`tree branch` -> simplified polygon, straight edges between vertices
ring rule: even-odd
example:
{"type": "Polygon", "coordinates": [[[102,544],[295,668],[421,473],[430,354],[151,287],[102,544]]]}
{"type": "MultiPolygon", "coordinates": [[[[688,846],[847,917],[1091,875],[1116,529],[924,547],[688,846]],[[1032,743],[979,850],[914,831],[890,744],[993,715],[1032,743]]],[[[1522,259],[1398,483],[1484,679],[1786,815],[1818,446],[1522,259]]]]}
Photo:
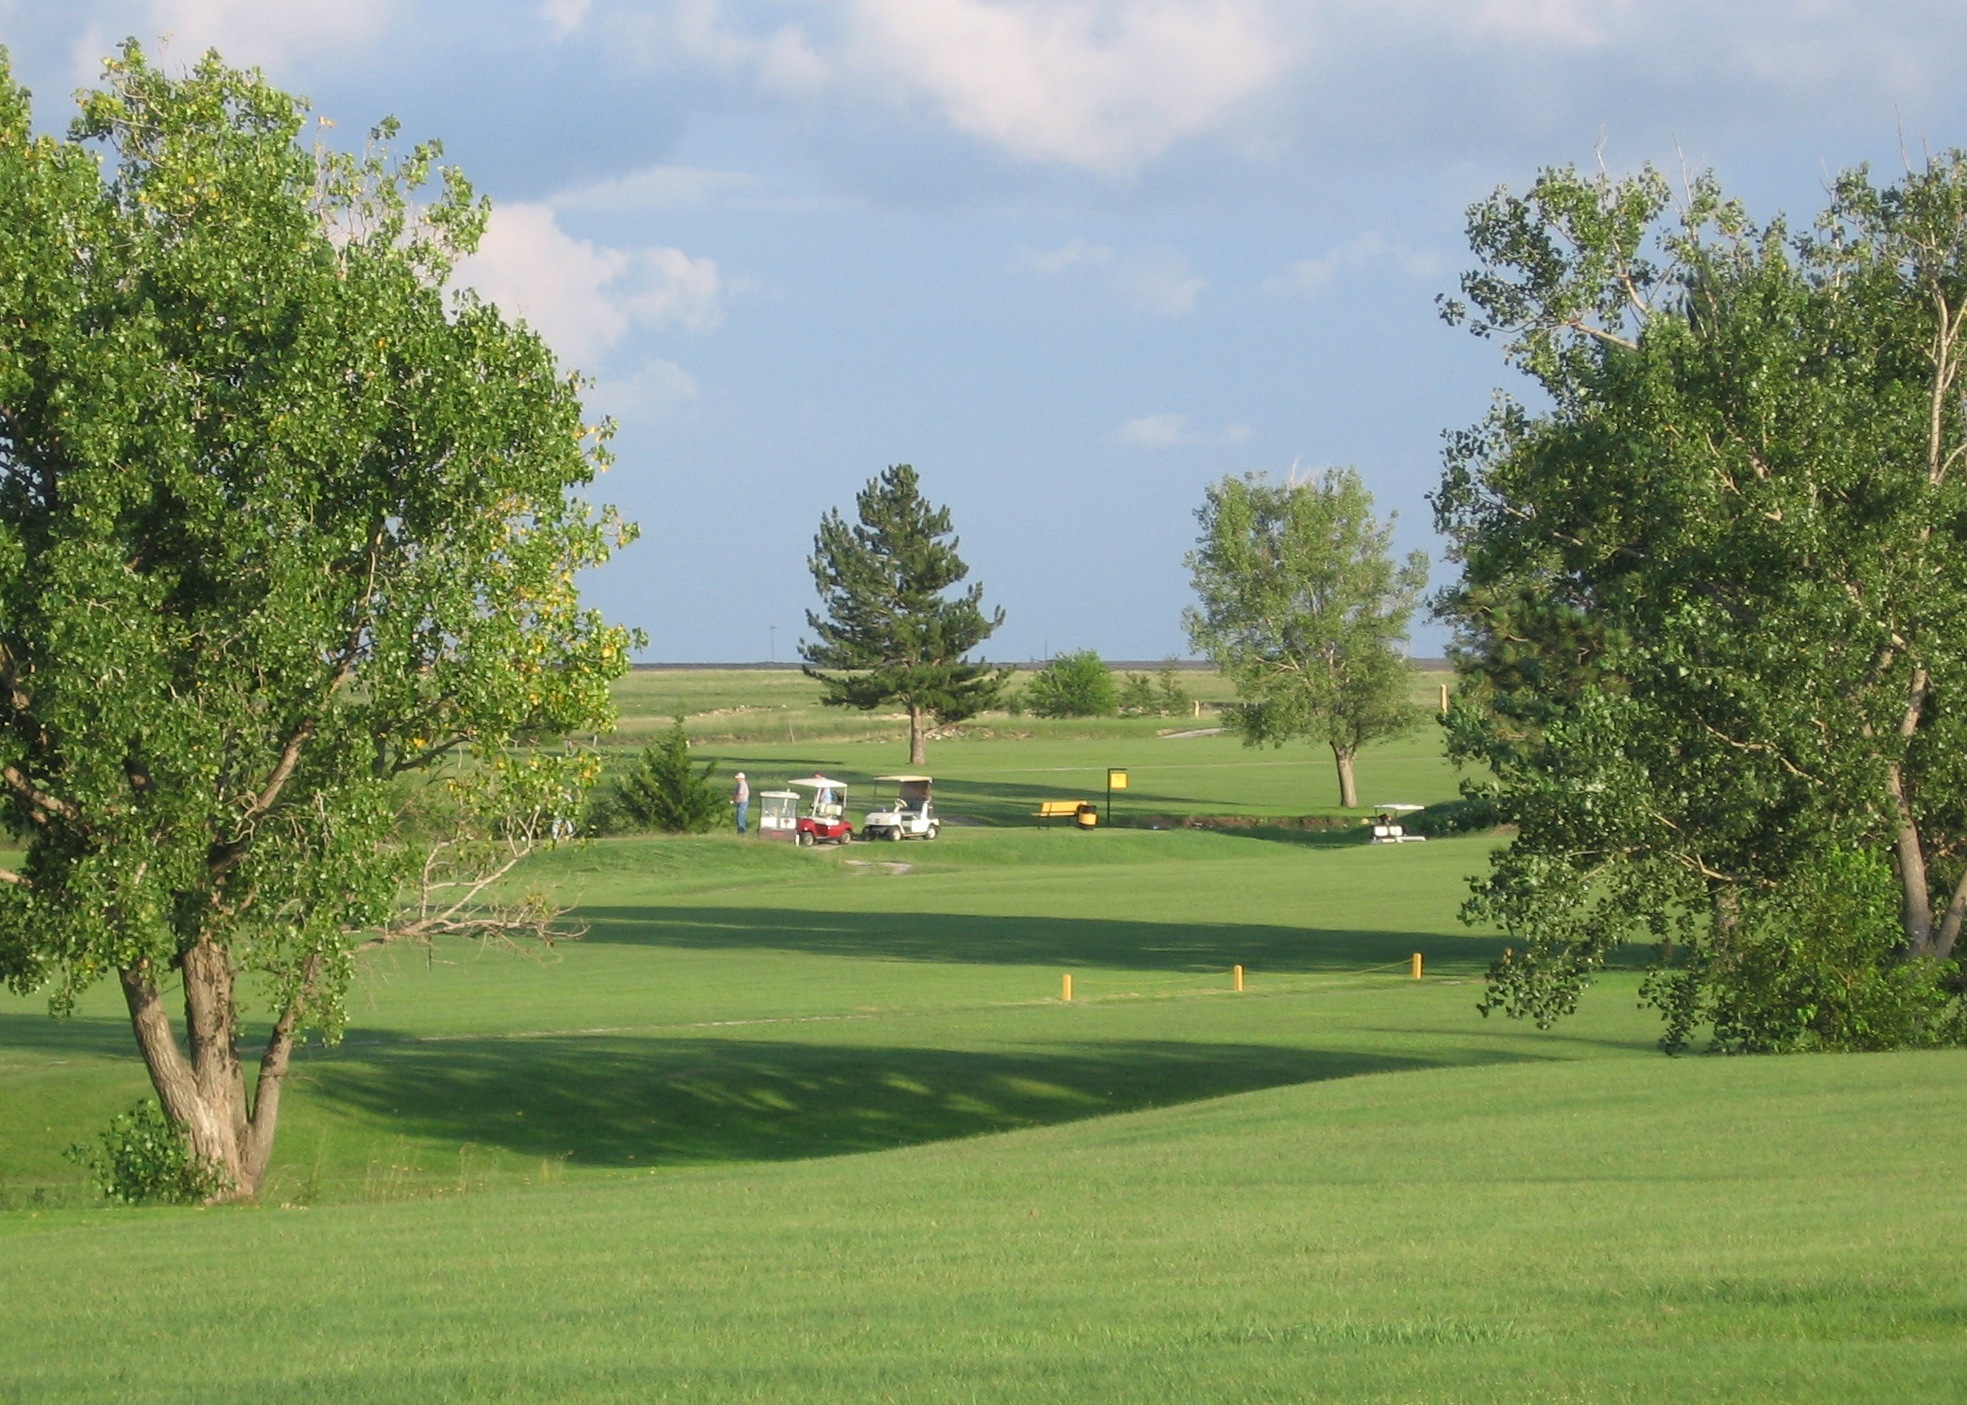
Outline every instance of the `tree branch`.
{"type": "Polygon", "coordinates": [[[30,819],[39,826],[45,826],[50,816],[59,816],[72,822],[79,822],[81,818],[80,810],[70,802],[48,794],[38,789],[13,765],[0,766],[0,779],[30,806],[30,819]]]}

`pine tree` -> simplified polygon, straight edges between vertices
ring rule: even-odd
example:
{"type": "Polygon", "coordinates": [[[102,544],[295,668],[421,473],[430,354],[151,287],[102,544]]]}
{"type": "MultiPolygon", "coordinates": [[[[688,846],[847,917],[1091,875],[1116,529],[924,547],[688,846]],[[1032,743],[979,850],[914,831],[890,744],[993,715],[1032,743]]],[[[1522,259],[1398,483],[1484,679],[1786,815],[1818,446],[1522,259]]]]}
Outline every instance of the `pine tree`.
{"type": "Polygon", "coordinates": [[[924,764],[926,721],[952,722],[972,716],[996,703],[1009,671],[964,658],[1003,622],[1001,607],[987,616],[981,608],[982,586],[978,583],[951,599],[943,593],[967,577],[947,507],[934,507],[921,496],[915,471],[907,464],[889,467],[856,496],[858,522],[850,526],[837,509],[824,515],[809,563],[825,612],[806,614],[817,640],[800,646],[804,672],[824,685],[823,704],[869,710],[899,702],[910,717],[910,765],[924,764]]]}
{"type": "Polygon", "coordinates": [[[613,799],[622,817],[633,827],[673,833],[707,833],[719,827],[729,814],[731,802],[710,778],[717,764],[713,758],[698,769],[691,764],[683,719],[679,716],[661,739],[645,748],[633,770],[618,782],[613,799]]]}

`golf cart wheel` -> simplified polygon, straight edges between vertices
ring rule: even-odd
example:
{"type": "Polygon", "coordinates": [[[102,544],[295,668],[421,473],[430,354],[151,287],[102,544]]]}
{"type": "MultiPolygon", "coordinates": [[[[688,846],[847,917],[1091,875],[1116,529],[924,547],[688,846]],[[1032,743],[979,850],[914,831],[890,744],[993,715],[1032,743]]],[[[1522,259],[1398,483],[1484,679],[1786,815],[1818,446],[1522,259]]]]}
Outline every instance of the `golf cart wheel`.
{"type": "Polygon", "coordinates": [[[801,830],[795,832],[795,846],[812,846],[815,842],[815,836],[811,831],[801,830]]]}
{"type": "Polygon", "coordinates": [[[939,825],[932,824],[925,832],[924,839],[932,841],[938,837],[939,831],[939,825]]]}
{"type": "Polygon", "coordinates": [[[838,841],[842,846],[850,844],[854,841],[855,833],[849,828],[843,832],[838,841]]]}
{"type": "Polygon", "coordinates": [[[886,838],[891,841],[900,841],[903,837],[903,830],[898,826],[891,827],[886,830],[886,838]]]}

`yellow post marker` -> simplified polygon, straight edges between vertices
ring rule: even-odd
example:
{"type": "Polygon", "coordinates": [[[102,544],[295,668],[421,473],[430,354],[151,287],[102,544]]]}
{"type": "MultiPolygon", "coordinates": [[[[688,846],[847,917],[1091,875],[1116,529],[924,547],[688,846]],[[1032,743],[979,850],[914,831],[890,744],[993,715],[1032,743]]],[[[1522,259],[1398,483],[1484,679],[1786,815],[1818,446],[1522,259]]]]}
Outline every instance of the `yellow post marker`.
{"type": "Polygon", "coordinates": [[[1062,1002],[1067,1003],[1073,1003],[1073,978],[1070,972],[1062,974],[1062,1002]]]}
{"type": "Polygon", "coordinates": [[[1240,993],[1244,991],[1244,967],[1240,964],[1235,964],[1232,969],[1234,991],[1240,993]]]}
{"type": "Polygon", "coordinates": [[[1444,683],[1440,685],[1440,712],[1445,714],[1448,710],[1449,706],[1449,689],[1447,684],[1444,683]]]}
{"type": "Polygon", "coordinates": [[[1423,955],[1417,952],[1412,955],[1411,962],[1411,977],[1415,980],[1422,980],[1423,970],[1423,955]]]}

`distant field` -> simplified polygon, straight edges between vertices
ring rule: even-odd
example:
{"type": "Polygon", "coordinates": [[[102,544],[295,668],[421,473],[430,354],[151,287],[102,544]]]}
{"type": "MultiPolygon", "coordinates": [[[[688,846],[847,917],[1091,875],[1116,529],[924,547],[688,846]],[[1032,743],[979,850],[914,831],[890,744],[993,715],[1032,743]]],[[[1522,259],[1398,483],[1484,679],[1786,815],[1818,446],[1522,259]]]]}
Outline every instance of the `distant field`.
{"type": "MultiPolygon", "coordinates": [[[[614,689],[622,720],[609,745],[640,744],[681,714],[692,737],[719,743],[754,742],[797,744],[827,740],[906,741],[906,714],[900,711],[869,713],[820,706],[820,686],[790,666],[784,669],[642,669],[620,680],[614,689]]],[[[1006,739],[1033,738],[1143,737],[1185,726],[1182,718],[1047,719],[987,712],[960,729],[1006,739]]],[[[1185,668],[1176,675],[1182,687],[1203,706],[1203,717],[1185,719],[1192,726],[1215,726],[1214,707],[1234,700],[1234,688],[1212,669],[1185,668]]],[[[1417,706],[1432,710],[1448,673],[1416,671],[1413,693],[1417,706]]],[[[1022,688],[1033,669],[1020,666],[1011,683],[1022,688]]]]}
{"type": "MultiPolygon", "coordinates": [[[[1036,797],[1093,795],[1109,764],[1131,769],[1116,819],[1178,813],[1303,814],[1331,807],[1329,764],[1311,748],[1250,752],[1225,737],[1167,738],[1137,733],[937,741],[929,764],[955,825],[938,842],[805,850],[724,836],[603,840],[543,855],[527,875],[575,903],[588,935],[538,960],[447,945],[364,960],[345,1043],[302,1053],[264,1207],[216,1211],[95,1209],[61,1152],[145,1091],[117,1000],[98,989],[71,1021],[51,1021],[36,1000],[0,997],[0,1401],[1816,1401],[1957,1399],[1967,1372],[1967,1237],[1952,1173],[1967,1147],[1967,1054],[1666,1060],[1635,991],[1648,951],[1630,951],[1569,1022],[1548,1033],[1475,1013],[1480,973],[1505,939],[1459,925],[1454,912],[1493,838],[1371,848],[1354,832],[1035,829],[1024,813],[1036,797]]],[[[902,764],[895,738],[712,745],[702,754],[767,779],[821,766],[857,781],[902,764]]],[[[1455,788],[1427,731],[1361,761],[1369,798],[1429,801],[1455,788]]],[[[747,674],[755,694],[701,675],[682,680],[698,703],[792,696],[796,676],[747,674]]]]}

